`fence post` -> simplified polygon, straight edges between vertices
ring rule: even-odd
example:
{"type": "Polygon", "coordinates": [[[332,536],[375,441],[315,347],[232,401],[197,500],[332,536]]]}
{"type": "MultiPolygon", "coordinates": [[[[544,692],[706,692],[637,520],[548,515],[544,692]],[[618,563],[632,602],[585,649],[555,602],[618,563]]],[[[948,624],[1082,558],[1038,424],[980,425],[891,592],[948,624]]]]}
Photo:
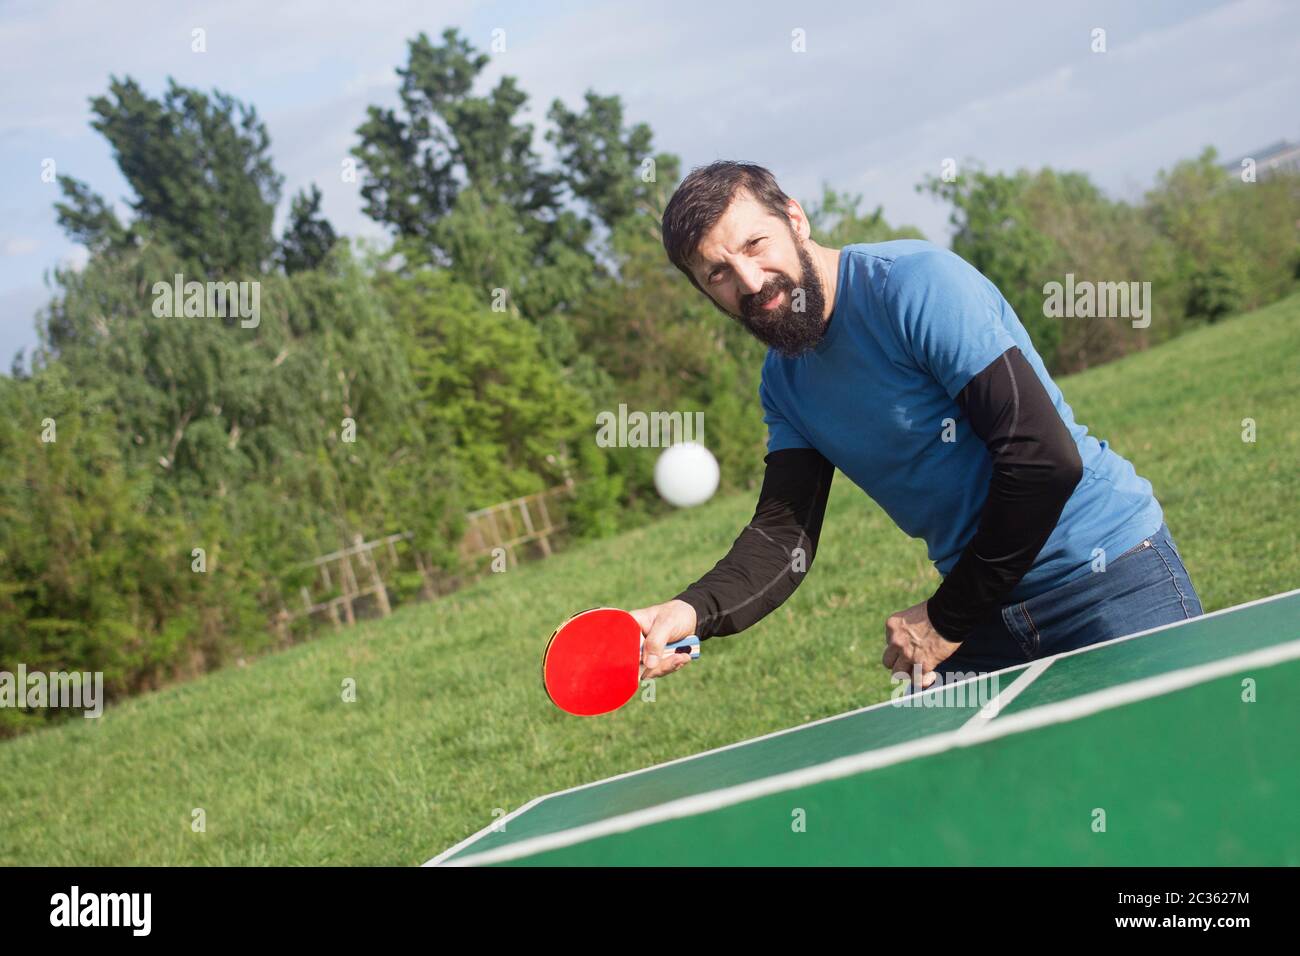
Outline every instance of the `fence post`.
{"type": "MultiPolygon", "coordinates": [[[[528,497],[520,500],[519,507],[527,532],[531,536],[535,536],[538,541],[544,556],[549,557],[553,554],[547,534],[550,529],[544,525],[540,533],[534,527],[528,507],[528,497]]],[[[536,499],[540,507],[544,509],[544,501],[545,491],[532,497],[536,499]]]]}
{"type": "Polygon", "coordinates": [[[413,547],[412,549],[417,567],[422,579],[422,595],[426,600],[430,600],[436,597],[434,583],[429,570],[425,564],[419,550],[413,547]]]}
{"type": "Polygon", "coordinates": [[[385,617],[391,615],[391,608],[386,587],[379,573],[377,563],[359,533],[354,538],[354,545],[364,566],[369,570],[372,587],[377,597],[381,615],[385,617]]]}
{"type": "Polygon", "coordinates": [[[352,600],[358,590],[356,579],[346,546],[342,551],[340,574],[342,579],[342,587],[343,591],[341,598],[344,608],[346,622],[350,625],[354,625],[356,620],[352,600]]]}

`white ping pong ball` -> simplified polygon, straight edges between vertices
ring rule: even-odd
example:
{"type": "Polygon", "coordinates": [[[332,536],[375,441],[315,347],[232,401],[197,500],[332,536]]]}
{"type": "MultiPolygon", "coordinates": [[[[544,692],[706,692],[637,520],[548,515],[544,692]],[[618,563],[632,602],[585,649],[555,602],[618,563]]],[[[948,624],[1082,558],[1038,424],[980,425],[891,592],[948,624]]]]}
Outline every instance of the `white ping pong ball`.
{"type": "Polygon", "coordinates": [[[703,445],[693,442],[674,444],[663,451],[657,461],[654,470],[654,481],[656,488],[663,499],[676,507],[692,507],[703,503],[710,499],[718,487],[720,476],[719,466],[713,455],[703,445]]]}

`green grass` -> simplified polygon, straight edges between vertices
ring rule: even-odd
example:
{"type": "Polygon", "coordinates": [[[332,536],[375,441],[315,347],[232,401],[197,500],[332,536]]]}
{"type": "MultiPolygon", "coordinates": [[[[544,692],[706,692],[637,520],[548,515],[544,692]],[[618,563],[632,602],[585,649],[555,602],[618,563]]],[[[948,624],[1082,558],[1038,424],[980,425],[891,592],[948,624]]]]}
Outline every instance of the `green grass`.
{"type": "MultiPolygon", "coordinates": [[[[417,606],[255,662],[123,703],[96,720],[77,719],[0,745],[0,864],[417,864],[535,796],[883,700],[891,687],[879,661],[885,615],[923,599],[939,581],[918,541],[910,540],[841,475],[834,486],[818,559],[805,584],[787,604],[747,633],[707,642],[703,659],[659,684],[656,705],[634,703],[607,719],[574,719],[554,711],[540,688],[539,653],[547,634],[571,611],[604,603],[634,608],[666,599],[721,557],[752,513],[753,495],[730,496],[609,541],[590,544],[489,579],[439,602],[417,606]],[[343,703],[340,690],[345,679],[356,679],[357,703],[343,703]],[[206,833],[191,832],[191,811],[206,812],[206,833]]],[[[1151,480],[1208,611],[1296,587],[1300,582],[1296,474],[1300,453],[1300,297],[1295,297],[1060,383],[1077,416],[1151,480]],[[1257,421],[1258,442],[1242,443],[1241,420],[1257,421]]]]}

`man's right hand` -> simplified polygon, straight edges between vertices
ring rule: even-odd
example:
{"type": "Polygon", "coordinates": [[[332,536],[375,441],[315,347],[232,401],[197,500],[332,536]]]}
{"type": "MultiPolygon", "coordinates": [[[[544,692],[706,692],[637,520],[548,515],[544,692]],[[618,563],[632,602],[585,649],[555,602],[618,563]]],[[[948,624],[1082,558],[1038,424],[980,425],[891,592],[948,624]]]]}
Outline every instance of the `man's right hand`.
{"type": "Polygon", "coordinates": [[[645,608],[630,611],[646,639],[643,647],[641,679],[653,679],[668,674],[685,666],[691,661],[690,655],[683,653],[665,653],[664,649],[668,644],[695,634],[697,623],[695,610],[691,605],[679,600],[672,601],[645,608]]]}

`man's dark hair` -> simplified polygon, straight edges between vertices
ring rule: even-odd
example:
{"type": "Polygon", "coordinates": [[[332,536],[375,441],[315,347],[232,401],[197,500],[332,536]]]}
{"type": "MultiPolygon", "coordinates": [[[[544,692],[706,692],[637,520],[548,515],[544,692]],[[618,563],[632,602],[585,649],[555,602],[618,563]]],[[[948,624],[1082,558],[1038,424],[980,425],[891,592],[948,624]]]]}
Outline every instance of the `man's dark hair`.
{"type": "Polygon", "coordinates": [[[721,218],[739,191],[743,189],[781,220],[788,222],[788,197],[781,189],[770,171],[758,165],[731,161],[719,161],[694,169],[677,188],[666,207],[662,219],[662,234],[664,246],[670,261],[686,275],[697,289],[702,290],[690,269],[689,263],[703,237],[721,218]]]}

